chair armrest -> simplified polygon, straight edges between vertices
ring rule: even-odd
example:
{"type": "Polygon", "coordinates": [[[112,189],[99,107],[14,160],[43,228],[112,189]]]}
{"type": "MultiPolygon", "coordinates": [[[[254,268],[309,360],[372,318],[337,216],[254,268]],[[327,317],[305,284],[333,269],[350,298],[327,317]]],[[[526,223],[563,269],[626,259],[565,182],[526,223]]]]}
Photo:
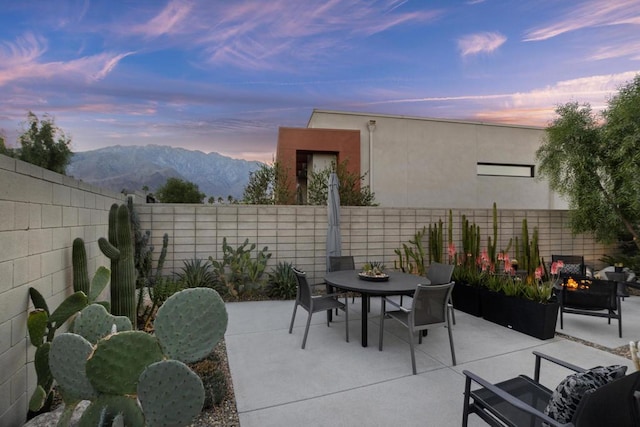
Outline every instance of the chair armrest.
{"type": "Polygon", "coordinates": [[[406,313],[410,313],[412,311],[391,300],[386,297],[384,297],[386,303],[388,303],[392,305],[401,311],[402,311],[406,313]]]}
{"type": "Polygon", "coordinates": [[[564,367],[570,370],[577,372],[585,372],[586,369],[554,357],[541,353],[537,351],[532,351],[536,358],[535,361],[534,380],[539,382],[541,362],[540,364],[541,358],[551,362],[564,367]]]}
{"type": "Polygon", "coordinates": [[[473,381],[515,407],[542,420],[552,427],[565,427],[572,426],[572,424],[560,423],[552,418],[537,410],[511,394],[487,381],[475,374],[466,370],[461,371],[466,377],[467,382],[473,381]]]}

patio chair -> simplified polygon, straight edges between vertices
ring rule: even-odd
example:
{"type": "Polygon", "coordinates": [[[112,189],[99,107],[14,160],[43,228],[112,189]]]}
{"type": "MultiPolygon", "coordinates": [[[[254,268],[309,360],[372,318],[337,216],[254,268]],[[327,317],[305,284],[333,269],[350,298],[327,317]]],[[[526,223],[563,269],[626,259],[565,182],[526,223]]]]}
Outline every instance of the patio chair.
{"type": "Polygon", "coordinates": [[[559,273],[560,277],[577,276],[587,276],[587,271],[583,256],[575,255],[552,255],[552,262],[563,261],[564,266],[559,273]]]}
{"type": "MultiPolygon", "coordinates": [[[[622,311],[621,296],[618,292],[618,286],[616,282],[596,279],[581,279],[577,278],[577,283],[586,288],[573,290],[564,284],[557,294],[560,307],[560,328],[563,329],[563,317],[564,313],[576,314],[607,318],[610,325],[612,319],[618,319],[618,325],[619,337],[622,338],[622,311]]],[[[565,284],[570,279],[564,278],[565,284]]]]}
{"type": "Polygon", "coordinates": [[[380,322],[379,343],[379,350],[382,351],[383,345],[384,321],[386,316],[394,318],[408,329],[413,374],[417,374],[415,358],[415,333],[418,332],[419,345],[422,343],[422,332],[436,327],[447,326],[452,359],[452,364],[456,365],[455,353],[452,332],[450,314],[448,306],[454,282],[441,285],[418,285],[413,296],[412,305],[410,310],[386,297],[382,297],[380,322]],[[386,303],[393,305],[397,309],[390,311],[386,310],[386,303]]]}
{"type": "MultiPolygon", "coordinates": [[[[355,270],[354,256],[330,256],[329,259],[330,264],[329,268],[329,272],[348,270],[355,270]]],[[[355,296],[352,296],[352,305],[355,301],[355,296]]],[[[337,309],[336,312],[337,315],[337,309]]]]}
{"type": "MultiPolygon", "coordinates": [[[[426,273],[426,277],[430,280],[430,284],[435,285],[446,284],[451,282],[452,275],[454,270],[454,265],[433,262],[430,265],[426,273]]],[[[452,322],[455,326],[456,323],[455,318],[454,308],[451,300],[449,300],[449,309],[451,314],[452,322]]],[[[404,296],[401,296],[400,304],[402,305],[402,298],[404,296]]]]}
{"type": "Polygon", "coordinates": [[[640,370],[625,376],[626,366],[617,365],[606,367],[598,367],[588,370],[544,354],[534,351],[535,358],[534,379],[524,375],[494,384],[467,370],[463,370],[466,379],[465,388],[462,426],[467,427],[469,415],[474,413],[491,426],[517,426],[588,427],[605,426],[628,427],[640,425],[640,417],[636,399],[640,385],[640,370]],[[540,383],[540,374],[541,360],[546,360],[575,372],[561,382],[553,392],[540,383]],[[471,390],[472,382],[481,386],[477,389],[471,390]]]}
{"type": "MultiPolygon", "coordinates": [[[[434,262],[428,268],[426,276],[430,281],[432,285],[442,284],[446,284],[451,282],[452,275],[454,270],[454,265],[438,263],[434,262]]],[[[454,310],[452,302],[450,297],[448,304],[449,308],[451,314],[452,322],[455,326],[456,323],[454,310]]]]}
{"type": "MultiPolygon", "coordinates": [[[[295,319],[297,308],[300,304],[308,313],[308,315],[301,349],[305,348],[307,337],[313,312],[314,313],[325,311],[329,312],[335,308],[345,311],[346,341],[349,342],[348,309],[348,300],[346,296],[343,304],[338,298],[341,294],[312,295],[312,290],[306,278],[306,273],[294,268],[293,269],[297,282],[297,293],[290,325],[289,332],[291,335],[295,319]]],[[[327,326],[330,326],[329,315],[327,318],[327,326]]]]}

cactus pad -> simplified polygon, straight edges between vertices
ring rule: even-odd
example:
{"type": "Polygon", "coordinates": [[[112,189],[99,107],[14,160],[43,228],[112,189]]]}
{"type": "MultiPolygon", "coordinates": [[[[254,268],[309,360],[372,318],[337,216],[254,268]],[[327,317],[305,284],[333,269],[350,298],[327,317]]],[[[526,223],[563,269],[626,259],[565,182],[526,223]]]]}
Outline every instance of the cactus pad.
{"type": "Polygon", "coordinates": [[[125,426],[136,427],[143,427],[145,424],[144,416],[134,397],[105,395],[101,395],[87,407],[79,422],[79,427],[93,427],[103,425],[101,421],[113,420],[118,416],[122,416],[125,426]]]}
{"type": "Polygon", "coordinates": [[[79,335],[70,333],[64,333],[59,335],[53,340],[49,354],[49,364],[53,375],[67,397],[78,400],[95,398],[97,394],[87,378],[85,371],[85,365],[89,356],[93,350],[91,343],[79,335]]]}
{"type": "Polygon", "coordinates": [[[127,331],[111,335],[99,341],[94,352],[87,362],[86,373],[92,385],[100,392],[114,395],[135,394],[138,379],[143,370],[150,364],[163,359],[163,355],[156,338],[142,331],[127,331]]]}
{"type": "Polygon", "coordinates": [[[132,325],[128,318],[123,316],[114,316],[107,312],[104,306],[97,304],[91,304],[81,311],[74,321],[74,332],[82,336],[93,344],[97,344],[98,340],[110,334],[115,323],[118,331],[132,330],[132,325]]]}
{"type": "Polygon", "coordinates": [[[224,302],[215,290],[208,288],[193,288],[181,291],[171,296],[159,309],[154,323],[156,335],[165,353],[171,358],[188,363],[198,361],[210,354],[219,340],[223,337],[226,330],[228,319],[224,302]]]}
{"type": "Polygon", "coordinates": [[[167,426],[186,425],[196,416],[200,413],[204,402],[204,387],[199,377],[185,364],[176,360],[167,360],[151,364],[140,376],[138,387],[138,398],[143,409],[147,424],[151,426],[167,426]]]}

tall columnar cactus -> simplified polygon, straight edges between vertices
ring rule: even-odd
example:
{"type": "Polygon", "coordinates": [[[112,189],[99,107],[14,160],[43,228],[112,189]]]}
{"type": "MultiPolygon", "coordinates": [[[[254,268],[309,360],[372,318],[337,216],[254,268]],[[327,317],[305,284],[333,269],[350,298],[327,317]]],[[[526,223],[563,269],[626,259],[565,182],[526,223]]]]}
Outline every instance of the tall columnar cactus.
{"type": "Polygon", "coordinates": [[[443,262],[444,253],[443,244],[443,221],[440,219],[437,224],[429,225],[429,263],[434,262],[443,262]]]}
{"type": "Polygon", "coordinates": [[[468,268],[474,268],[476,261],[480,254],[480,242],[481,238],[480,233],[480,227],[474,223],[470,223],[466,216],[462,214],[462,241],[465,260],[465,266],[468,268]]]}
{"type": "Polygon", "coordinates": [[[521,238],[519,240],[516,236],[516,258],[519,262],[519,268],[523,270],[527,271],[528,276],[533,276],[537,267],[541,264],[538,243],[538,230],[535,226],[530,240],[529,235],[527,219],[526,218],[522,220],[521,238]]]}
{"type": "Polygon", "coordinates": [[[137,320],[136,307],[136,272],[134,262],[134,251],[130,221],[129,211],[126,205],[112,204],[109,214],[109,222],[108,239],[100,238],[98,242],[100,249],[111,261],[111,295],[112,313],[116,315],[128,316],[134,326],[137,320]]]}
{"type": "Polygon", "coordinates": [[[52,343],[50,360],[53,376],[65,394],[74,397],[66,401],[65,414],[72,412],[79,399],[89,399],[91,403],[80,420],[80,425],[98,425],[100,419],[112,420],[119,413],[124,419],[125,425],[179,426],[188,424],[201,410],[204,400],[204,387],[199,377],[185,364],[202,359],[210,353],[226,331],[227,315],[224,303],[216,291],[208,288],[192,288],[176,293],[166,301],[158,312],[155,326],[156,334],[152,335],[139,331],[120,331],[103,336],[107,324],[117,319],[100,308],[90,306],[81,312],[80,318],[88,322],[92,319],[99,327],[82,329],[91,331],[91,340],[101,336],[94,344],[85,336],[73,333],[60,334],[52,343]]]}
{"type": "Polygon", "coordinates": [[[86,251],[84,242],[80,237],[73,240],[72,251],[73,281],[73,288],[75,292],[80,291],[84,292],[87,295],[89,295],[90,283],[88,272],[86,251]]]}

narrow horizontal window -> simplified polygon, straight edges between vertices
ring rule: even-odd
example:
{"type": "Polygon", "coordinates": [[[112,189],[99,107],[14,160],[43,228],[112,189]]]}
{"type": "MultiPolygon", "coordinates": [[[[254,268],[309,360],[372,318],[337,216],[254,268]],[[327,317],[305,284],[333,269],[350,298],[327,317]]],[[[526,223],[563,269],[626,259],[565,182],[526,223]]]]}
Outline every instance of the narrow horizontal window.
{"type": "Polygon", "coordinates": [[[477,175],[482,176],[495,176],[518,177],[534,178],[534,165],[501,164],[497,163],[477,163],[477,175]]]}

